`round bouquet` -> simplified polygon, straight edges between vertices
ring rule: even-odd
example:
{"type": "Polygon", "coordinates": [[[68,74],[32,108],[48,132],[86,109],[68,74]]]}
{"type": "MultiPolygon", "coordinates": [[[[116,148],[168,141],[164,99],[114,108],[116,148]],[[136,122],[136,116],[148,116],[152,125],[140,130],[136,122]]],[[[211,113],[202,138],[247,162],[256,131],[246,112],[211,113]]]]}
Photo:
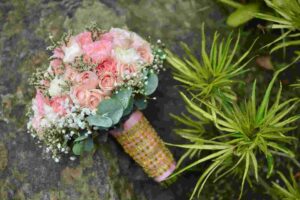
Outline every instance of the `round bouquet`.
{"type": "Polygon", "coordinates": [[[29,81],[36,87],[36,95],[33,100],[29,115],[28,129],[30,133],[46,146],[46,151],[50,152],[53,158],[57,163],[61,158],[62,154],[72,153],[78,155],[94,149],[94,137],[102,131],[109,131],[132,157],[137,162],[143,167],[146,173],[157,181],[161,181],[171,174],[175,167],[175,163],[171,154],[147,120],[139,110],[146,108],[149,97],[156,89],[158,85],[158,79],[157,75],[163,68],[163,61],[166,56],[158,40],[157,45],[151,45],[135,33],[120,28],[111,28],[108,32],[93,28],[74,36],[68,32],[59,42],[54,42],[50,48],[53,52],[50,63],[44,70],[39,69],[29,81]]]}

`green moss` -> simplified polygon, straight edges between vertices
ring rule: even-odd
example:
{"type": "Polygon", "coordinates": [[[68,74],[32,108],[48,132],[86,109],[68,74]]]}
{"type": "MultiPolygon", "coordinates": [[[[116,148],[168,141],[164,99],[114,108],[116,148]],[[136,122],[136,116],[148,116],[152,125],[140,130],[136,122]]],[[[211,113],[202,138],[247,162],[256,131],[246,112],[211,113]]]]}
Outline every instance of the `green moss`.
{"type": "Polygon", "coordinates": [[[113,154],[111,148],[106,144],[101,146],[99,149],[106,159],[109,160],[109,169],[108,173],[109,179],[109,183],[115,193],[113,194],[107,194],[107,199],[113,199],[113,196],[116,195],[122,200],[141,200],[146,199],[143,195],[138,196],[136,195],[133,189],[133,185],[124,177],[120,176],[119,166],[118,161],[116,155],[113,154]]]}
{"type": "MultiPolygon", "coordinates": [[[[193,38],[192,33],[200,33],[202,23],[205,22],[207,27],[217,27],[218,21],[209,21],[209,16],[211,9],[216,4],[212,1],[208,0],[203,0],[199,1],[195,0],[186,1],[170,0],[165,0],[147,1],[149,0],[134,1],[120,0],[118,2],[119,6],[126,9],[126,21],[129,28],[137,32],[145,37],[150,36],[155,39],[160,39],[168,45],[175,44],[182,38],[186,37],[193,38]]],[[[196,36],[195,41],[200,40],[196,36]]]]}
{"type": "Polygon", "coordinates": [[[4,143],[1,142],[0,145],[0,172],[6,169],[8,162],[8,152],[4,144],[4,143]]]}
{"type": "Polygon", "coordinates": [[[75,33],[81,32],[85,27],[93,22],[95,22],[100,28],[107,29],[113,26],[119,26],[117,27],[124,26],[125,24],[125,20],[124,16],[118,16],[112,9],[101,3],[97,1],[93,0],[86,0],[82,2],[82,6],[76,10],[75,15],[71,18],[67,18],[64,24],[65,28],[74,30],[75,33]]]}
{"type": "Polygon", "coordinates": [[[51,10],[53,12],[42,12],[40,20],[38,25],[35,29],[35,31],[36,35],[40,37],[41,39],[45,40],[46,43],[50,44],[49,35],[51,34],[54,38],[52,39],[57,40],[62,36],[62,35],[64,31],[63,24],[65,17],[62,10],[61,10],[59,6],[59,2],[52,2],[48,4],[47,5],[47,10],[51,10]]]}
{"type": "Polygon", "coordinates": [[[16,35],[20,33],[23,29],[24,23],[23,25],[23,20],[28,13],[28,11],[26,7],[26,2],[24,1],[12,0],[11,3],[13,7],[9,13],[8,13],[6,22],[3,26],[3,30],[4,30],[1,34],[2,37],[7,37],[9,38],[16,35]]]}

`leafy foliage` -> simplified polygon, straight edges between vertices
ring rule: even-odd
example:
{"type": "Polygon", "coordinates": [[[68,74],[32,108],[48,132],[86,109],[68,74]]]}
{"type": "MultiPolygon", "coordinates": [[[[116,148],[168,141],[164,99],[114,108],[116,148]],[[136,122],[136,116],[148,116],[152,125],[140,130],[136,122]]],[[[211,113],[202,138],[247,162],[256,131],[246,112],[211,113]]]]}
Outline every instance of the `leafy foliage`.
{"type": "Polygon", "coordinates": [[[191,164],[181,169],[172,176],[175,176],[200,164],[209,163],[199,179],[192,194],[191,199],[197,194],[199,196],[203,188],[209,177],[215,174],[215,181],[227,175],[234,174],[242,180],[240,197],[241,197],[246,179],[250,182],[253,175],[258,182],[259,171],[262,166],[257,164],[262,154],[265,157],[268,168],[268,177],[271,175],[274,167],[274,157],[277,151],[289,157],[293,158],[294,154],[286,145],[296,138],[286,135],[287,132],[294,129],[292,123],[299,119],[300,115],[294,115],[290,116],[290,114],[298,102],[297,98],[289,99],[281,103],[280,101],[282,89],[281,86],[277,94],[274,103],[271,105],[270,97],[273,86],[279,73],[286,68],[276,72],[268,87],[260,104],[257,104],[256,95],[256,83],[253,84],[251,98],[243,103],[239,104],[234,102],[224,107],[224,109],[216,107],[214,105],[194,96],[194,100],[190,100],[185,94],[181,93],[190,113],[200,121],[203,117],[213,122],[221,135],[206,140],[193,133],[201,130],[197,126],[193,125],[188,118],[180,117],[176,119],[191,127],[188,131],[182,129],[182,136],[190,141],[193,144],[173,145],[182,148],[187,149],[187,151],[196,151],[200,152],[205,151],[209,152],[191,164]],[[210,113],[201,107],[204,105],[213,111],[210,113]]]}
{"type": "Polygon", "coordinates": [[[220,103],[226,100],[231,100],[236,98],[236,96],[232,89],[233,84],[237,82],[237,76],[245,72],[246,71],[245,67],[249,61],[244,62],[250,52],[252,47],[243,54],[236,58],[239,45],[240,35],[239,33],[234,44],[232,34],[231,34],[225,39],[220,40],[217,31],[214,35],[213,41],[211,46],[210,53],[207,52],[206,47],[206,40],[203,26],[202,36],[201,55],[201,61],[199,61],[186,44],[181,44],[186,54],[186,57],[180,58],[169,51],[167,51],[168,56],[167,60],[171,65],[173,69],[173,75],[175,79],[183,84],[187,91],[196,94],[194,98],[200,98],[212,103],[216,102],[220,103]]]}
{"type": "Polygon", "coordinates": [[[265,0],[265,2],[269,7],[275,11],[275,14],[261,13],[257,14],[257,18],[263,19],[268,21],[272,23],[271,28],[274,29],[279,29],[284,30],[284,33],[273,42],[266,46],[271,46],[275,44],[276,45],[272,47],[271,52],[287,47],[292,46],[296,46],[300,45],[300,17],[299,19],[300,11],[300,2],[297,0],[291,0],[287,1],[279,0],[265,0]],[[278,42],[282,40],[284,42],[278,42]]]}
{"type": "Polygon", "coordinates": [[[285,186],[285,187],[282,186],[275,182],[272,183],[273,187],[272,192],[277,195],[275,196],[274,194],[273,198],[276,199],[292,200],[296,200],[300,199],[300,187],[297,182],[291,171],[290,172],[290,177],[291,181],[290,181],[285,177],[283,173],[279,172],[278,173],[285,186]]]}

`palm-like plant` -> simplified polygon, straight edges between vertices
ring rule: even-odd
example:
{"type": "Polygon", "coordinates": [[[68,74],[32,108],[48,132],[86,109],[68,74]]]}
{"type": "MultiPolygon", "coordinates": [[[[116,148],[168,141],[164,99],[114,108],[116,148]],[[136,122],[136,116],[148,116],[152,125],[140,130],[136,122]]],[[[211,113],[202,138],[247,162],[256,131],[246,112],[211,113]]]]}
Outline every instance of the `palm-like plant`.
{"type": "MultiPolygon", "coordinates": [[[[300,116],[289,116],[294,107],[298,102],[297,98],[290,99],[282,103],[280,101],[282,88],[279,89],[274,103],[270,106],[270,94],[278,74],[286,68],[276,72],[266,91],[261,103],[257,106],[256,97],[256,83],[253,84],[252,94],[250,99],[244,103],[238,105],[234,103],[222,109],[215,107],[214,105],[194,96],[194,100],[190,100],[187,96],[182,93],[181,94],[188,107],[189,112],[200,120],[204,117],[214,123],[216,127],[222,134],[216,137],[208,139],[208,140],[198,136],[191,131],[193,134],[183,131],[182,136],[190,141],[193,144],[173,145],[174,146],[186,149],[189,151],[207,151],[208,155],[201,157],[191,164],[181,169],[172,176],[175,176],[200,164],[206,162],[210,163],[200,177],[191,196],[191,200],[197,194],[199,196],[205,184],[210,176],[215,175],[215,181],[227,175],[234,173],[241,175],[241,179],[242,183],[240,197],[246,180],[250,181],[250,177],[252,173],[258,182],[258,173],[259,169],[258,160],[262,154],[266,159],[268,167],[268,176],[271,175],[274,167],[273,156],[278,152],[289,157],[294,157],[293,152],[284,146],[295,138],[284,134],[295,128],[290,125],[297,120],[300,116]],[[208,112],[202,108],[202,104],[208,107],[214,112],[208,112]]],[[[182,121],[187,124],[187,121],[183,118],[177,117],[182,121]]]]}
{"type": "Polygon", "coordinates": [[[239,45],[240,35],[239,33],[234,44],[232,34],[227,37],[227,39],[223,39],[219,43],[219,34],[216,32],[213,39],[209,54],[207,53],[206,46],[206,39],[203,27],[202,31],[201,61],[196,58],[186,44],[181,44],[186,54],[186,57],[180,58],[169,51],[167,52],[168,56],[167,59],[173,69],[174,78],[183,84],[186,90],[195,94],[195,98],[199,98],[214,103],[218,102],[220,103],[229,100],[235,99],[235,94],[232,90],[232,86],[237,80],[237,76],[245,72],[245,67],[249,61],[244,62],[250,52],[252,47],[242,55],[236,58],[239,45]]]}
{"type": "MultiPolygon", "coordinates": [[[[299,19],[300,13],[300,0],[290,0],[286,1],[282,0],[265,0],[266,4],[275,11],[276,15],[271,14],[261,13],[257,14],[258,18],[272,22],[271,29],[280,29],[285,32],[273,42],[266,46],[270,46],[276,44],[271,50],[271,53],[279,49],[284,48],[290,46],[295,46],[300,45],[300,17],[299,19]],[[284,42],[277,43],[282,40],[284,42]]],[[[300,52],[295,52],[298,53],[300,52]]]]}

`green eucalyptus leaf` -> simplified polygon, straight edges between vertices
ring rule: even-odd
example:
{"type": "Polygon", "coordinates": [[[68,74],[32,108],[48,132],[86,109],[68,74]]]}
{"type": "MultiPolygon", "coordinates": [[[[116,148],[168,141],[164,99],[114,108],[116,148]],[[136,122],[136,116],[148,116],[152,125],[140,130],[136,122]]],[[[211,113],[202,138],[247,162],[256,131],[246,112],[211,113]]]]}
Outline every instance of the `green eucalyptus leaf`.
{"type": "Polygon", "coordinates": [[[158,78],[156,74],[154,73],[149,73],[147,81],[147,84],[145,86],[145,93],[146,95],[150,95],[155,92],[156,89],[158,85],[158,78]]]}
{"type": "Polygon", "coordinates": [[[234,11],[235,12],[231,13],[227,19],[227,24],[232,27],[237,27],[244,24],[254,18],[257,13],[259,12],[260,4],[258,3],[252,3],[242,6],[234,11]]]}
{"type": "Polygon", "coordinates": [[[92,138],[93,137],[90,137],[85,141],[84,146],[84,150],[88,152],[91,152],[94,148],[94,142],[92,138]]]}
{"type": "Polygon", "coordinates": [[[124,109],[126,109],[127,108],[132,94],[132,90],[131,88],[129,89],[125,88],[127,89],[122,89],[118,91],[119,92],[115,94],[114,97],[118,99],[121,103],[122,104],[124,109]]]}
{"type": "Polygon", "coordinates": [[[84,150],[84,143],[85,142],[82,141],[74,143],[72,150],[75,155],[81,155],[84,150]]]}
{"type": "Polygon", "coordinates": [[[123,114],[123,110],[124,111],[122,103],[117,99],[115,98],[110,98],[112,99],[107,99],[102,101],[99,105],[98,107],[97,114],[103,116],[107,117],[111,119],[113,123],[113,125],[118,123],[123,114]]]}
{"type": "Polygon", "coordinates": [[[86,139],[87,137],[88,139],[88,135],[85,134],[75,139],[74,142],[78,142],[86,139]]]}
{"type": "Polygon", "coordinates": [[[143,110],[147,107],[148,103],[146,99],[144,98],[138,98],[140,99],[136,99],[134,103],[135,105],[139,110],[143,110]]]}
{"type": "Polygon", "coordinates": [[[129,115],[132,111],[134,103],[134,100],[132,96],[130,99],[127,107],[124,111],[123,116],[125,116],[129,115]]]}
{"type": "Polygon", "coordinates": [[[87,122],[88,120],[89,125],[93,126],[104,127],[102,128],[107,128],[111,127],[113,123],[112,119],[109,118],[109,117],[97,115],[89,115],[91,116],[87,117],[87,122]]]}

